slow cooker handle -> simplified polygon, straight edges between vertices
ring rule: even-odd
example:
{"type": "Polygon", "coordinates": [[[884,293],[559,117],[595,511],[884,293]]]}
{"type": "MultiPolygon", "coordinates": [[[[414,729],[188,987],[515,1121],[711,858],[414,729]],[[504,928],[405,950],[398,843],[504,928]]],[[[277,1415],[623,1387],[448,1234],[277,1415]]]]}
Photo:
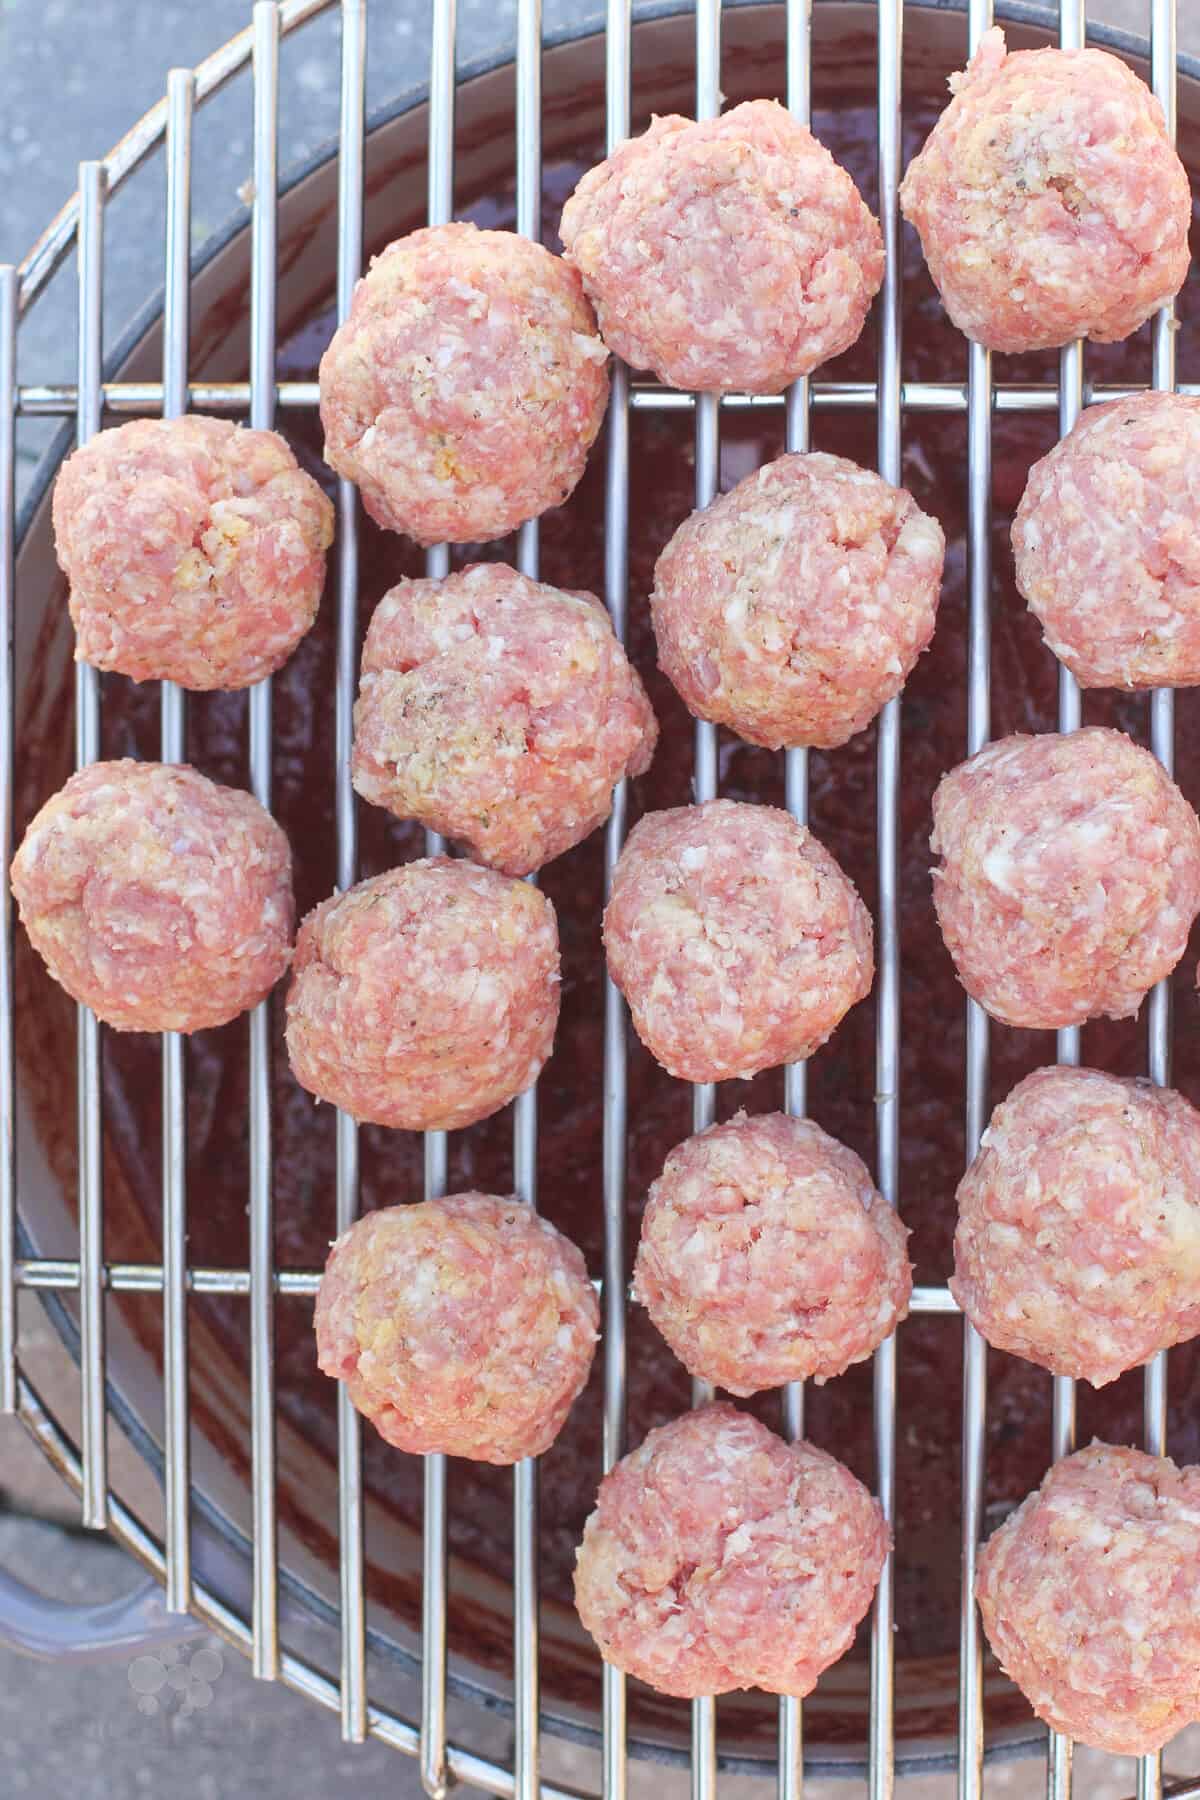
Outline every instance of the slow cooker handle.
{"type": "Polygon", "coordinates": [[[126,1594],[104,1602],[71,1603],[51,1598],[26,1585],[7,1571],[0,1568],[0,1646],[46,1660],[79,1663],[134,1657],[157,1645],[176,1642],[207,1632],[205,1626],[188,1615],[166,1613],[161,1589],[155,1579],[149,1576],[126,1594]]]}

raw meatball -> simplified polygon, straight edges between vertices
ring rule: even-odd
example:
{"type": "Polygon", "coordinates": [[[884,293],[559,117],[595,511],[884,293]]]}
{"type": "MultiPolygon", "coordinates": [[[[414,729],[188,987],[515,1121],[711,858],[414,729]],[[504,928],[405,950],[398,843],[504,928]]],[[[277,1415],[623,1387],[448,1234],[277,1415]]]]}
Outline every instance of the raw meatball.
{"type": "Polygon", "coordinates": [[[240,689],[278,670],[314,623],[325,579],[325,553],[334,536],[332,504],[278,435],[195,414],[170,420],[142,418],[102,432],[68,458],[59,472],[52,501],[57,557],[70,585],[69,605],[77,636],[76,659],[141,680],[168,679],[193,690],[240,689]]]}
{"type": "Polygon", "coordinates": [[[1103,1385],[1165,1348],[1200,1334],[1200,1116],[1178,1092],[1086,1069],[1050,1066],[1028,1076],[995,1111],[976,1158],[959,1186],[953,1294],[987,1342],[1061,1374],[1103,1385]]]}
{"type": "Polygon", "coordinates": [[[885,270],[881,233],[850,177],[803,125],[772,99],[741,103],[718,119],[699,123],[676,115],[655,118],[645,134],[622,143],[607,160],[584,176],[564,210],[560,230],[567,260],[580,270],[609,348],[637,369],[649,368],[672,387],[700,390],[774,393],[855,343],[885,270]]]}
{"type": "Polygon", "coordinates": [[[1039,1717],[1056,1729],[1098,1749],[1133,1755],[1152,1752],[1200,1716],[1200,1470],[1130,1449],[1095,1443],[1055,1464],[1042,1484],[992,1536],[982,1554],[975,1588],[987,1636],[1003,1668],[1023,1691],[1039,1717]]]}
{"type": "Polygon", "coordinates": [[[250,794],[216,784],[188,766],[123,761],[94,763],[73,776],[33,819],[11,866],[12,886],[28,936],[56,981],[116,1030],[191,1032],[225,1023],[261,1001],[288,967],[293,920],[290,846],[281,828],[250,794]]]}
{"type": "Polygon", "coordinates": [[[820,1674],[846,1652],[873,1596],[889,1545],[889,1533],[879,1506],[846,1467],[806,1442],[786,1444],[756,1420],[727,1404],[715,1404],[659,1427],[605,1476],[576,1557],[575,1594],[579,1616],[607,1660],[663,1693],[689,1698],[751,1687],[802,1697],[812,1690],[820,1674]]]}
{"type": "Polygon", "coordinates": [[[386,594],[374,613],[364,646],[360,694],[355,711],[354,786],[364,798],[464,843],[479,861],[516,876],[529,873],[582,840],[609,816],[614,783],[649,768],[658,729],[641,681],[628,662],[604,608],[589,594],[567,593],[528,579],[502,564],[478,564],[444,580],[405,580],[386,594]]]}
{"type": "Polygon", "coordinates": [[[515,234],[458,223],[417,231],[385,248],[355,290],[350,316],[335,334],[319,365],[326,462],[358,485],[367,511],[376,522],[425,544],[495,539],[566,500],[578,482],[603,418],[608,395],[607,355],[577,273],[542,247],[515,234]]]}
{"type": "Polygon", "coordinates": [[[783,811],[765,806],[718,800],[649,814],[632,831],[615,869],[603,927],[609,972],[629,1004],[637,1034],[670,1074],[696,1083],[752,1075],[765,1068],[807,1058],[828,1038],[849,1008],[869,993],[874,975],[872,922],[852,883],[818,840],[783,811]]]}
{"type": "Polygon", "coordinates": [[[943,564],[944,536],[937,522],[920,511],[910,495],[841,457],[815,453],[787,455],[758,469],[706,509],[685,519],[657,562],[651,605],[660,665],[694,715],[729,727],[748,741],[774,749],[787,745],[836,747],[861,730],[898,691],[933,635],[943,564]]]}
{"type": "Polygon", "coordinates": [[[457,1129],[493,1114],[535,1081],[552,1048],[559,1008],[559,952],[555,909],[535,887],[466,863],[435,856],[394,869],[326,900],[304,919],[298,935],[287,1009],[287,1044],[292,1070],[301,1085],[359,1119],[401,1129],[457,1129]]]}
{"type": "Polygon", "coordinates": [[[991,745],[944,777],[934,796],[932,850],[944,860],[933,872],[934,898],[942,933],[964,987],[993,1016],[1009,1025],[1048,1029],[1082,1023],[1101,1014],[1118,1019],[1136,1014],[1145,993],[1179,963],[1200,904],[1200,820],[1156,759],[1119,731],[1092,727],[1064,735],[1012,736],[991,745]]]}
{"type": "Polygon", "coordinates": [[[740,1113],[673,1149],[646,1200],[633,1291],[689,1372],[739,1395],[814,1377],[819,1383],[869,1356],[907,1312],[913,1277],[905,1248],[908,1231],[875,1189],[859,1156],[809,1121],[776,1114],[752,1117],[740,1113]]]}
{"type": "Polygon", "coordinates": [[[1087,409],[1072,432],[1032,469],[1012,530],[1017,585],[1044,628],[1048,644],[1084,687],[1138,688],[1200,685],[1200,459],[1200,398],[1150,392],[1087,409]]]}
{"type": "Polygon", "coordinates": [[[1191,203],[1188,177],[1166,133],[1161,107],[1144,84],[1118,59],[1105,51],[1044,49],[1006,54],[1004,33],[996,26],[985,34],[965,73],[950,78],[953,98],[907,173],[899,194],[903,213],[920,234],[925,256],[950,318],[967,335],[997,351],[1025,351],[1058,346],[1082,336],[1106,343],[1125,338],[1176,294],[1186,277],[1191,203]]]}
{"type": "Polygon", "coordinates": [[[388,1442],[411,1453],[437,1452],[505,1465],[549,1449],[588,1377],[600,1312],[582,1255],[575,1245],[518,1199],[472,1193],[372,1212],[360,1219],[333,1244],[318,1293],[314,1315],[319,1365],[325,1374],[345,1382],[352,1402],[388,1442]]]}

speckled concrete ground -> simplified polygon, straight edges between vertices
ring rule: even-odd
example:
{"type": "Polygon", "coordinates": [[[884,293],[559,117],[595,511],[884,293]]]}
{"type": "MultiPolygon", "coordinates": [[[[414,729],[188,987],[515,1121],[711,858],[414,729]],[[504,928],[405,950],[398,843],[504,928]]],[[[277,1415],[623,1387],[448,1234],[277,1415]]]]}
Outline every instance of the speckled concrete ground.
{"type": "MultiPolygon", "coordinates": [[[[380,1745],[343,1746],[334,1720],[282,1687],[253,1682],[241,1659],[213,1642],[194,1640],[154,1659],[66,1669],[0,1653],[0,1794],[47,1800],[124,1800],[175,1793],[188,1800],[315,1799],[392,1794],[415,1800],[420,1790],[411,1764],[380,1745]]],[[[250,0],[0,0],[0,256],[16,260],[70,193],[78,160],[101,154],[160,93],[168,66],[194,63],[249,20],[250,0]]],[[[0,1420],[0,1562],[64,1597],[97,1599],[125,1590],[137,1573],[118,1547],[71,1530],[72,1502],[18,1425],[0,1420]]],[[[332,18],[319,24],[284,62],[282,117],[285,140],[296,157],[334,135],[337,113],[336,29],[332,18]]],[[[250,160],[246,95],[228,94],[197,124],[195,242],[231,211],[250,160]]],[[[106,271],[106,313],[113,335],[160,281],[160,196],[149,191],[122,197],[123,220],[106,271]]],[[[371,13],[371,103],[421,81],[428,52],[428,0],[376,0],[371,13]]],[[[21,339],[21,377],[27,381],[59,379],[74,326],[69,286],[60,306],[42,311],[21,339]]],[[[74,1374],[35,1303],[25,1297],[22,1352],[68,1420],[74,1403],[74,1374]]],[[[458,0],[462,60],[512,41],[512,0],[458,0]]],[[[1080,1754],[1075,1791],[1086,1800],[1119,1800],[1133,1791],[1132,1766],[1080,1754]]],[[[987,1800],[1015,1800],[1045,1792],[1042,1769],[1029,1763],[988,1770],[987,1800]]],[[[680,1774],[635,1767],[630,1788],[638,1800],[683,1800],[687,1785],[680,1774]]],[[[546,1772],[569,1784],[595,1784],[596,1769],[584,1754],[548,1742],[546,1772]]],[[[451,1723],[475,1747],[506,1756],[506,1725],[461,1711],[451,1723]]],[[[114,1473],[140,1483],[148,1516],[159,1510],[158,1494],[128,1447],[113,1442],[114,1473]]],[[[594,23],[603,13],[597,0],[546,0],[547,24],[594,23]]],[[[1167,1766],[1181,1777],[1200,1770],[1200,1731],[1173,1745],[1167,1766]]],[[[1091,14],[1137,29],[1147,9],[1131,0],[1104,0],[1091,14]]],[[[941,1778],[902,1782],[902,1800],[949,1800],[954,1782],[941,1778]]],[[[411,1712],[417,1701],[390,1670],[379,1670],[372,1691],[411,1712]]],[[[1200,0],[1183,0],[1180,46],[1200,46],[1200,0]]],[[[841,1800],[859,1790],[852,1783],[807,1783],[807,1800],[841,1800]]],[[[721,1792],[745,1800],[771,1792],[761,1783],[730,1779],[721,1792]]],[[[316,1632],[295,1626],[297,1641],[318,1659],[330,1648],[316,1632]]]]}

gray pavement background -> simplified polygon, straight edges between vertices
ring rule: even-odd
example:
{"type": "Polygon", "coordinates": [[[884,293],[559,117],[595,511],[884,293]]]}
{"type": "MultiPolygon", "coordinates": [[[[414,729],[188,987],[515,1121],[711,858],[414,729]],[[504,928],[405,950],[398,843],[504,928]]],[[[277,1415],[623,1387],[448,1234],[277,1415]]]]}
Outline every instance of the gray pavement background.
{"type": "MultiPolygon", "coordinates": [[[[175,1793],[189,1800],[258,1796],[308,1800],[392,1794],[415,1800],[420,1791],[412,1764],[379,1745],[342,1746],[334,1719],[281,1687],[256,1683],[235,1653],[200,1640],[184,1645],[173,1660],[64,1669],[0,1653],[0,1794],[43,1800],[124,1800],[175,1793]]],[[[0,260],[18,260],[72,192],[78,160],[101,155],[162,92],[168,67],[194,64],[250,20],[247,0],[0,0],[0,260]]],[[[101,1598],[130,1586],[137,1573],[118,1546],[72,1530],[73,1502],[19,1426],[0,1420],[0,1562],[65,1598],[101,1598]]],[[[333,15],[310,26],[282,58],[281,124],[284,169],[335,135],[337,122],[337,23],[333,15]]],[[[106,335],[110,343],[161,282],[161,180],[145,179],[114,201],[106,275],[106,335]]],[[[193,233],[196,246],[233,211],[250,172],[249,87],[238,83],[204,110],[197,120],[193,233]]],[[[429,0],[374,0],[370,13],[370,107],[423,81],[428,53],[429,0]]],[[[20,377],[25,382],[70,378],[74,325],[73,276],[68,268],[51,303],[39,307],[20,337],[20,377]]],[[[22,1355],[70,1422],[75,1378],[36,1301],[22,1296],[22,1355]]],[[[463,63],[512,43],[512,0],[459,0],[460,59],[463,63]]],[[[1088,1800],[1114,1800],[1132,1792],[1132,1768],[1084,1755],[1078,1763],[1076,1791],[1088,1800]]],[[[1041,1793],[1044,1779],[1036,1764],[989,1771],[988,1800],[1041,1793]]],[[[461,1711],[453,1723],[477,1747],[506,1755],[506,1726],[461,1711]]],[[[596,24],[603,14],[595,0],[546,0],[546,26],[596,24]]],[[[633,1794],[682,1800],[687,1784],[673,1772],[635,1770],[633,1794]]],[[[591,1760],[548,1743],[552,1775],[570,1783],[596,1780],[591,1760]]],[[[1101,0],[1091,16],[1138,30],[1147,10],[1136,0],[1101,0]]],[[[417,1697],[391,1670],[379,1670],[372,1690],[411,1710],[417,1697]]],[[[1200,1768],[1200,1745],[1190,1733],[1172,1749],[1168,1767],[1180,1775],[1200,1768]]],[[[1200,48],[1200,0],[1181,0],[1181,48],[1200,48]]],[[[953,1784],[939,1780],[902,1784],[903,1800],[947,1800],[953,1784]]],[[[28,469],[46,440],[48,427],[22,430],[22,453],[28,469]]],[[[832,1800],[855,1792],[849,1783],[807,1786],[809,1800],[832,1800]]],[[[722,1785],[731,1800],[769,1794],[766,1786],[741,1780],[722,1785]]],[[[134,1453],[116,1442],[113,1468],[132,1470],[134,1453]]],[[[305,1646],[318,1658],[329,1646],[312,1632],[305,1646]]],[[[146,1481],[146,1510],[157,1503],[146,1481]]]]}

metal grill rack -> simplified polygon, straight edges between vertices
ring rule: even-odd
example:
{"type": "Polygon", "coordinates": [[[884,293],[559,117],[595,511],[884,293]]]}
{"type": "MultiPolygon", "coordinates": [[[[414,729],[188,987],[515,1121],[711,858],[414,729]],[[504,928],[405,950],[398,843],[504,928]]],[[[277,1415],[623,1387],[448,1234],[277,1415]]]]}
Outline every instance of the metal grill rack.
{"type": "MultiPolygon", "coordinates": [[[[281,1679],[339,1715],[346,1740],[373,1735],[416,1758],[433,1800],[455,1779],[518,1800],[570,1798],[539,1776],[537,1466],[514,1469],[514,1755],[511,1769],[446,1739],[447,1488],[444,1458],[425,1459],[421,1710],[416,1723],[372,1702],[367,1692],[360,1420],[339,1393],[340,1669],[335,1681],[280,1646],[272,1342],[274,1304],[314,1294],[318,1272],[274,1267],[266,1005],[250,1017],[250,1255],[247,1269],[189,1268],[186,1261],[185,1114],[181,1039],[163,1038],[162,1264],[106,1264],[104,1254],[98,1023],[84,1008],[78,1018],[79,1248],[75,1260],[17,1260],[12,915],[4,883],[0,943],[0,1410],[18,1412],[81,1494],[84,1524],[113,1527],[163,1578],[170,1611],[196,1610],[250,1657],[256,1676],[281,1679]],[[254,1563],[252,1616],[242,1618],[193,1578],[190,1559],[187,1295],[238,1295],[251,1309],[254,1563]],[[163,1295],[166,1540],[160,1544],[110,1490],[106,1454],[104,1297],[133,1290],[163,1295]],[[80,1310],[82,1431],[77,1451],[17,1364],[17,1289],[76,1293],[80,1310]]],[[[276,241],[280,40],[335,4],[333,0],[258,0],[250,27],[194,71],[172,71],[165,99],[103,160],[81,165],[78,193],[21,267],[0,267],[0,859],[8,867],[13,831],[15,460],[17,417],[73,416],[80,443],[98,431],[103,413],[234,411],[267,428],[279,410],[314,408],[315,383],[276,381],[276,241]],[[249,63],[254,76],[250,382],[188,383],[191,137],[194,109],[249,63]],[[167,209],[162,380],[151,383],[103,383],[101,310],[106,200],[164,141],[167,209]],[[78,355],[74,384],[17,387],[17,322],[73,247],[79,268],[78,355]]],[[[688,396],[634,383],[615,366],[608,422],[605,597],[619,637],[626,635],[630,432],[640,411],[694,409],[697,505],[717,492],[720,410],[785,405],[787,449],[808,447],[810,408],[875,409],[879,472],[899,483],[903,413],[930,410],[966,413],[969,451],[969,752],[989,739],[991,420],[997,411],[1057,410],[1060,433],[1070,429],[1084,401],[1122,390],[1085,390],[1082,344],[1063,350],[1058,386],[994,384],[988,352],[972,344],[967,383],[902,380],[899,230],[903,0],[877,0],[878,191],[888,267],[879,304],[879,363],[874,383],[798,381],[783,401],[688,396]]],[[[877,780],[877,1185],[896,1205],[900,1123],[897,835],[901,702],[893,700],[880,719],[877,780]]],[[[626,1015],[612,983],[606,988],[604,1069],[603,1468],[624,1450],[626,1015]]],[[[983,1518],[986,1364],[983,1340],[964,1322],[963,1516],[958,1793],[966,1800],[983,1796],[982,1640],[970,1591],[983,1518]]],[[[344,317],[362,262],[367,0],[342,0],[337,313],[344,317]]],[[[337,872],[341,888],[356,880],[357,843],[348,756],[357,649],[357,493],[345,481],[338,491],[336,749],[337,872]]],[[[516,230],[538,234],[541,190],[541,0],[517,0],[516,230]]],[[[428,176],[429,222],[450,220],[454,207],[455,0],[433,0],[428,176]]],[[[892,1560],[888,1559],[872,1615],[868,1795],[884,1800],[894,1791],[892,1560]]],[[[630,132],[631,0],[606,0],[607,146],[630,132]]],[[[894,1515],[896,1340],[878,1350],[874,1365],[876,1486],[889,1520],[894,1515]]],[[[712,117],[720,108],[721,0],[695,0],[695,114],[712,117]]],[[[627,1779],[624,1677],[604,1668],[602,1790],[623,1800],[627,1779]]],[[[809,119],[811,0],[787,0],[786,102],[799,119],[809,119]]],[[[1174,0],[1149,0],[1153,86],[1174,132],[1176,64],[1174,0]]],[[[968,1005],[967,1150],[972,1155],[987,1120],[988,1019],[968,1005]]],[[[717,1712],[711,1698],[692,1705],[692,1795],[711,1800],[717,1784],[717,1712]]],[[[250,783],[263,805],[271,805],[271,688],[268,680],[250,695],[250,783]]],[[[779,1706],[779,1800],[802,1800],[802,1707],[786,1698],[779,1706]]],[[[336,1216],[339,1232],[358,1212],[358,1144],[354,1121],[338,1115],[336,1216]]],[[[522,1199],[536,1204],[536,1110],[532,1093],[514,1111],[514,1178],[522,1199]]],[[[82,664],[76,686],[76,757],[82,766],[99,754],[99,681],[82,664]]],[[[1169,1079],[1169,996],[1164,982],[1151,997],[1148,1072],[1160,1084],[1169,1079]]],[[[1165,1448],[1166,1360],[1161,1356],[1145,1372],[1146,1447],[1165,1448]]],[[[1150,386],[1174,386],[1173,318],[1169,307],[1155,320],[1150,386]]],[[[163,684],[162,758],[182,757],[185,696],[163,684]]],[[[1151,746],[1169,770],[1173,761],[1173,695],[1160,691],[1152,697],[1151,746]]],[[[697,725],[695,797],[717,793],[716,731],[697,725]]],[[[1058,1800],[1072,1793],[1071,1744],[1051,1734],[1046,1793],[1058,1800]]],[[[1074,1443],[1072,1384],[1055,1382],[1052,1455],[1074,1443]]],[[[807,755],[793,750],[786,758],[786,805],[807,820],[807,755]]],[[[425,1142],[425,1193],[439,1195],[446,1184],[446,1136],[431,1132],[425,1142]]],[[[1061,0],[1060,41],[1069,48],[1085,41],[1084,0],[1061,0]]],[[[606,833],[609,874],[623,843],[627,797],[621,784],[606,833]]],[[[792,1438],[803,1432],[804,1392],[796,1385],[783,1393],[780,1426],[792,1438]]],[[[1139,1764],[1136,1800],[1163,1795],[1161,1758],[1139,1764]]],[[[913,1314],[955,1312],[947,1288],[917,1289],[913,1314]]],[[[1079,723],[1079,692],[1064,670],[1059,697],[1062,729],[1079,723]]],[[[992,22],[992,0],[968,0],[970,48],[992,22]]],[[[518,566],[537,575],[537,523],[519,533],[518,566]]],[[[805,1067],[786,1071],[786,1108],[805,1110],[805,1067]]],[[[698,1086],[693,1097],[697,1129],[714,1118],[715,1090],[698,1086]]],[[[1062,1032],[1059,1060],[1078,1061],[1078,1032],[1062,1032]]],[[[445,546],[428,552],[429,574],[447,571],[445,546]]],[[[1181,1799],[1200,1796],[1198,1781],[1172,1790],[1181,1799]]]]}

